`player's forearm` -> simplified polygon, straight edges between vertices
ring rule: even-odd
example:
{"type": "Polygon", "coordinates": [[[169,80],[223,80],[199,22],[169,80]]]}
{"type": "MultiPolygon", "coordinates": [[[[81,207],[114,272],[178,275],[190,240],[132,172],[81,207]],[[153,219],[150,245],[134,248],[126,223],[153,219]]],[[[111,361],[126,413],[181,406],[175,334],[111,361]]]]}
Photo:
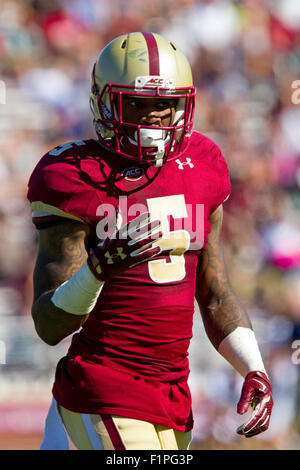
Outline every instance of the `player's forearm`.
{"type": "Polygon", "coordinates": [[[89,315],[73,315],[55,306],[51,300],[54,290],[41,295],[33,304],[32,309],[32,315],[37,333],[44,342],[50,345],[56,345],[63,339],[73,333],[80,328],[89,315]]]}
{"type": "Polygon", "coordinates": [[[207,306],[202,306],[201,311],[207,335],[214,346],[221,355],[244,377],[251,371],[258,370],[266,372],[259,348],[253,331],[249,317],[236,296],[230,289],[219,299],[213,299],[207,306]]]}
{"type": "Polygon", "coordinates": [[[226,336],[233,332],[236,328],[241,327],[252,329],[251,323],[247,313],[239,300],[233,291],[229,287],[219,296],[211,296],[202,301],[198,298],[201,313],[205,329],[208,336],[214,347],[218,350],[220,344],[226,336]]]}
{"type": "Polygon", "coordinates": [[[35,299],[32,310],[32,314],[35,324],[36,330],[39,335],[47,344],[54,345],[81,327],[96,304],[104,283],[96,278],[92,273],[85,262],[79,270],[68,279],[53,289],[42,293],[35,299]]]}

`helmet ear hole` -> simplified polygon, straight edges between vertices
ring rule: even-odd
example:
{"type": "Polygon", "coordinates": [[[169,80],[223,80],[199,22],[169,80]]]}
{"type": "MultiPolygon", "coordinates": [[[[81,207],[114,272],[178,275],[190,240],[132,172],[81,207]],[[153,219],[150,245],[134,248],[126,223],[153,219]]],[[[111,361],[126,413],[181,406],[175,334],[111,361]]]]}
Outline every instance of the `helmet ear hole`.
{"type": "Polygon", "coordinates": [[[171,42],[170,43],[171,47],[176,51],[177,49],[175,45],[171,42]]]}
{"type": "Polygon", "coordinates": [[[121,49],[125,49],[126,48],[127,40],[126,38],[122,43],[121,45],[121,49]]]}

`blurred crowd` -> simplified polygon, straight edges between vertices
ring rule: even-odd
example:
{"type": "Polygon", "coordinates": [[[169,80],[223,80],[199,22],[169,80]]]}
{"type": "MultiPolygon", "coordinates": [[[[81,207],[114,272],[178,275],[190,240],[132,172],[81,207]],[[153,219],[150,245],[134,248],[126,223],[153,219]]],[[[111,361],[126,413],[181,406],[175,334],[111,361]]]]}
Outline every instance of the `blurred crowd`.
{"type": "MultiPolygon", "coordinates": [[[[50,353],[43,353],[44,367],[38,361],[33,346],[36,336],[18,331],[16,318],[28,322],[32,296],[32,274],[36,251],[36,235],[26,197],[28,179],[35,164],[49,148],[71,140],[94,137],[89,102],[89,83],[91,66],[104,45],[118,35],[132,31],[150,31],[160,33],[176,43],[190,59],[197,90],[195,128],[215,141],[221,147],[231,171],[232,193],[225,205],[223,238],[224,252],[232,285],[244,303],[252,320],[273,385],[275,404],[271,429],[263,437],[250,440],[254,448],[300,448],[300,355],[294,354],[300,335],[300,107],[297,98],[297,82],[300,78],[300,0],[153,0],[146,2],[134,0],[0,0],[0,196],[0,341],[5,336],[7,343],[7,366],[0,366],[0,379],[6,379],[14,371],[45,371],[45,366],[54,368],[55,361],[50,353]]],[[[241,447],[232,430],[236,424],[235,408],[240,386],[239,380],[207,342],[197,315],[191,351],[191,385],[194,396],[195,426],[194,444],[196,448],[241,447]]]]}

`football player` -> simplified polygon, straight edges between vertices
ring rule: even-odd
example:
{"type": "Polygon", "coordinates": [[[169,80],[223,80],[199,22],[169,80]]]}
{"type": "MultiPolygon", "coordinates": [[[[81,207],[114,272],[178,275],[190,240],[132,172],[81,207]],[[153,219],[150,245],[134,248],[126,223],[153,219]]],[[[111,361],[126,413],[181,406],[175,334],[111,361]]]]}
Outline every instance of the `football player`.
{"type": "Polygon", "coordinates": [[[195,296],[199,305],[207,335],[216,349],[245,378],[237,413],[245,413],[252,403],[254,409],[250,419],[236,431],[249,438],[268,429],[273,404],[271,387],[249,318],[229,284],[223,259],[220,241],[223,212],[222,205],[230,193],[229,169],[218,146],[193,128],[195,93],[189,63],[177,46],[159,35],[148,32],[137,32],[117,37],[104,48],[97,59],[92,72],[90,101],[97,138],[63,144],[51,150],[39,161],[30,178],[28,196],[33,212],[33,220],[39,232],[39,249],[34,275],[34,298],[32,313],[37,333],[50,346],[73,334],[69,352],[58,362],[53,389],[53,401],[47,418],[42,449],[65,449],[70,439],[77,449],[188,449],[193,423],[190,392],[187,381],[189,374],[188,351],[192,330],[195,296]]]}

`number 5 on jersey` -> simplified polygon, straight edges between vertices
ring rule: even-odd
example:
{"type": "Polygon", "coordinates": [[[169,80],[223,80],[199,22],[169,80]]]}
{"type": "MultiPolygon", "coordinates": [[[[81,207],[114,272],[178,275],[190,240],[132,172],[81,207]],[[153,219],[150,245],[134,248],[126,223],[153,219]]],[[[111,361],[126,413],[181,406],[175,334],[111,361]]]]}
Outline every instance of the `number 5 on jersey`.
{"type": "Polygon", "coordinates": [[[188,231],[184,230],[178,230],[170,231],[168,216],[172,215],[174,219],[183,218],[187,218],[187,211],[184,196],[184,194],[147,199],[147,202],[152,221],[158,219],[161,221],[161,230],[164,237],[153,245],[158,244],[164,250],[171,250],[170,255],[170,261],[164,259],[149,261],[148,266],[150,278],[157,283],[165,283],[183,280],[186,274],[184,253],[189,249],[190,241],[190,236],[188,231]]]}

